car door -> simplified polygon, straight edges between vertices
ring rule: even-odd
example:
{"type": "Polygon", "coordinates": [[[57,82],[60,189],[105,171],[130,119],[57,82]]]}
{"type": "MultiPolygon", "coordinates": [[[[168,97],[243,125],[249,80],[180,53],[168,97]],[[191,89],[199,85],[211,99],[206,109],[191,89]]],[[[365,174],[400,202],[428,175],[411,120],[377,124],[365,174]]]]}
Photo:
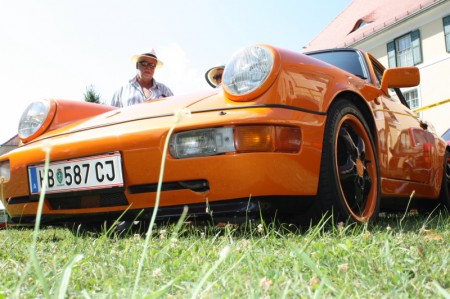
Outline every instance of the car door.
{"type": "Polygon", "coordinates": [[[425,183],[429,183],[431,179],[433,163],[436,159],[435,136],[424,127],[423,129],[420,121],[415,114],[394,97],[383,99],[384,112],[387,138],[388,152],[388,174],[389,178],[425,183]]]}
{"type": "MultiPolygon", "coordinates": [[[[434,138],[432,134],[422,127],[421,122],[416,114],[410,110],[400,90],[398,89],[391,89],[388,95],[379,97],[380,104],[376,110],[378,115],[382,112],[382,117],[378,116],[378,120],[384,122],[383,126],[383,130],[379,132],[380,148],[380,158],[383,176],[391,179],[413,181],[424,183],[430,181],[431,171],[432,166],[431,162],[434,151],[434,138]]],[[[384,71],[384,67],[376,61],[373,57],[369,56],[373,68],[374,76],[374,83],[380,87],[384,71]]]]}

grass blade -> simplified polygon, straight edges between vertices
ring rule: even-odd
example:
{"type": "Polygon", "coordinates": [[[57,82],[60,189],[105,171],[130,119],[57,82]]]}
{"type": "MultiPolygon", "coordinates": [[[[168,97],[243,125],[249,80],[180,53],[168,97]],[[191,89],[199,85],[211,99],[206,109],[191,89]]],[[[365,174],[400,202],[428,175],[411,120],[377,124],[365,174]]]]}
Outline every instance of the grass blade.
{"type": "Polygon", "coordinates": [[[72,258],[66,265],[64,268],[62,280],[61,279],[60,285],[57,296],[58,299],[64,299],[65,297],[69,282],[72,271],[73,268],[75,264],[83,259],[83,255],[79,254],[78,254],[72,258]]]}

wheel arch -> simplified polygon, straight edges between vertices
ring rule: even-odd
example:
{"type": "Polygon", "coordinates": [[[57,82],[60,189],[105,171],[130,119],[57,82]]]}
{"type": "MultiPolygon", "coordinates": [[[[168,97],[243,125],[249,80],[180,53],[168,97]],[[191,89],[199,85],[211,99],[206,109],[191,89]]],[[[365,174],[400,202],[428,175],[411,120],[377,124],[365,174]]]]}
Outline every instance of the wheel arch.
{"type": "MultiPolygon", "coordinates": [[[[378,153],[378,136],[374,116],[368,102],[360,95],[354,92],[350,91],[343,91],[336,95],[334,99],[332,104],[339,100],[344,98],[350,100],[360,111],[363,115],[366,121],[375,143],[374,145],[378,153]]],[[[327,112],[330,110],[330,105],[327,112]]]]}
{"type": "Polygon", "coordinates": [[[450,212],[450,184],[449,173],[446,173],[449,169],[448,159],[450,159],[450,146],[447,145],[445,151],[444,161],[443,165],[443,169],[442,182],[440,187],[439,198],[444,207],[446,207],[450,212]]]}

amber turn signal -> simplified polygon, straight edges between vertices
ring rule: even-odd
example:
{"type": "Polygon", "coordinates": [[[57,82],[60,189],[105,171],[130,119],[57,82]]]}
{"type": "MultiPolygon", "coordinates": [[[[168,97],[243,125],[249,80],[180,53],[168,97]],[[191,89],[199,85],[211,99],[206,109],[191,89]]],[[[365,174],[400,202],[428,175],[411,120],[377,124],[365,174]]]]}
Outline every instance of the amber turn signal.
{"type": "Polygon", "coordinates": [[[256,126],[239,126],[235,127],[235,145],[237,153],[238,152],[298,152],[301,144],[301,132],[299,127],[264,125],[258,125],[256,126]]]}

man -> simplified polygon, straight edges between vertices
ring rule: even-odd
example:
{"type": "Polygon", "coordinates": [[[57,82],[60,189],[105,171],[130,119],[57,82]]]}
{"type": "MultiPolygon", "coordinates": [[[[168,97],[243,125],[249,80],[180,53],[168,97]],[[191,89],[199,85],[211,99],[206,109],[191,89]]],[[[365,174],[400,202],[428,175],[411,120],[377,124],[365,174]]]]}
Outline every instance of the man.
{"type": "Polygon", "coordinates": [[[222,77],[224,69],[225,66],[223,65],[219,66],[217,66],[210,69],[205,73],[205,78],[209,85],[210,85],[213,87],[218,87],[221,85],[222,81],[222,77]]]}
{"type": "Polygon", "coordinates": [[[132,60],[137,70],[137,75],[126,84],[114,93],[111,103],[112,106],[120,107],[124,107],[142,103],[146,101],[166,97],[173,96],[172,91],[165,85],[156,81],[154,78],[155,69],[159,69],[163,66],[163,62],[157,58],[155,51],[152,48],[150,51],[140,54],[132,56],[132,60]]]}

